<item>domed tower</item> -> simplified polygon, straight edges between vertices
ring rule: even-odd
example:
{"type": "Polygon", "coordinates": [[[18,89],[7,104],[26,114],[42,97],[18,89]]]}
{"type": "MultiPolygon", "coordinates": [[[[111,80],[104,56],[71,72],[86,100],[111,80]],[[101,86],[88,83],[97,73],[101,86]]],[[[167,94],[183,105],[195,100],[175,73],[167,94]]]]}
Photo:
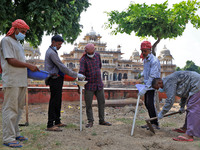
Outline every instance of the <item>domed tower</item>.
{"type": "Polygon", "coordinates": [[[161,51],[159,57],[158,55],[158,59],[159,59],[161,64],[172,64],[173,57],[172,56],[170,52],[171,51],[167,49],[165,44],[164,47],[161,51]]]}
{"type": "Polygon", "coordinates": [[[140,57],[139,52],[135,49],[132,54],[130,58],[133,62],[140,62],[140,57]]]}
{"type": "Polygon", "coordinates": [[[160,59],[161,69],[161,77],[164,77],[174,72],[176,68],[176,65],[172,63],[173,58],[170,52],[171,51],[167,49],[165,45],[164,47],[161,51],[159,56],[158,57],[159,61],[160,59]]]}

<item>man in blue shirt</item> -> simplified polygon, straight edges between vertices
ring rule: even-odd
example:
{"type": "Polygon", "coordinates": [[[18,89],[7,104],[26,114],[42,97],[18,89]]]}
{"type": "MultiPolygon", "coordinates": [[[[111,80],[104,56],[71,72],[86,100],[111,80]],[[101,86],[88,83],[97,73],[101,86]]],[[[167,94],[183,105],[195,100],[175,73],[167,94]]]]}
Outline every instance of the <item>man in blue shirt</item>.
{"type": "MultiPolygon", "coordinates": [[[[155,90],[151,87],[152,81],[155,78],[159,78],[160,76],[161,69],[159,60],[151,53],[151,49],[152,47],[150,42],[148,41],[143,41],[141,44],[141,48],[142,54],[141,54],[144,60],[143,59],[144,66],[143,73],[142,71],[141,75],[144,76],[144,82],[145,86],[144,88],[140,90],[139,95],[142,96],[144,95],[145,97],[145,105],[148,111],[150,118],[156,117],[157,115],[157,113],[155,105],[155,90]]],[[[154,128],[159,129],[159,127],[158,120],[154,120],[150,122],[154,128]]],[[[143,125],[145,126],[140,126],[143,128],[147,128],[147,125],[143,125]]]]}

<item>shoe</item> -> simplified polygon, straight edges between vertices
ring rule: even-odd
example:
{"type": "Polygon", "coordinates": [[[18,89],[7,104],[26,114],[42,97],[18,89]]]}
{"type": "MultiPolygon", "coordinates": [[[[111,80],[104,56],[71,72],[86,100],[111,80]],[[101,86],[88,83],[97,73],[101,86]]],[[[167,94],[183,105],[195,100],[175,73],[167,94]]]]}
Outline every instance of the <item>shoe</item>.
{"type": "Polygon", "coordinates": [[[152,127],[155,129],[159,130],[160,128],[160,127],[154,124],[152,124],[152,127]]]}
{"type": "Polygon", "coordinates": [[[108,122],[104,121],[103,122],[99,122],[99,125],[111,126],[112,124],[108,122]]]}
{"type": "Polygon", "coordinates": [[[56,124],[55,126],[60,127],[66,127],[68,125],[61,123],[60,124],[56,124]]]}
{"type": "Polygon", "coordinates": [[[140,127],[142,128],[148,128],[148,126],[147,125],[143,125],[143,126],[140,127]]]}
{"type": "Polygon", "coordinates": [[[52,126],[54,127],[47,128],[46,131],[50,131],[61,132],[63,130],[56,126],[52,126]]]}
{"type": "Polygon", "coordinates": [[[4,143],[3,144],[3,145],[11,148],[21,148],[23,146],[21,145],[20,145],[18,141],[12,141],[14,142],[4,143]]]}
{"type": "Polygon", "coordinates": [[[84,127],[89,128],[93,127],[93,122],[87,122],[89,123],[85,125],[87,126],[84,127]]]}
{"type": "Polygon", "coordinates": [[[16,137],[16,140],[23,141],[28,141],[28,138],[26,138],[23,136],[20,136],[16,137]]]}

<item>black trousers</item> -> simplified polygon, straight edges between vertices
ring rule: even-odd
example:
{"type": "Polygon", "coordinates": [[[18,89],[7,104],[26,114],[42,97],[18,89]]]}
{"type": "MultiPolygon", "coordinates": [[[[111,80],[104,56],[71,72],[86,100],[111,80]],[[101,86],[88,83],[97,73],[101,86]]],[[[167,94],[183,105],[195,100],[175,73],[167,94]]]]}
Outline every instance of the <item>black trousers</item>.
{"type": "Polygon", "coordinates": [[[50,88],[50,92],[51,94],[49,104],[48,115],[48,119],[47,128],[49,128],[57,124],[61,123],[60,115],[62,100],[62,93],[63,81],[63,77],[60,76],[55,79],[51,78],[50,78],[49,82],[50,88]]]}
{"type": "MultiPolygon", "coordinates": [[[[156,110],[154,98],[155,90],[150,90],[146,92],[145,97],[145,105],[148,111],[148,115],[149,113],[150,118],[157,117],[157,111],[156,110]]],[[[150,124],[154,124],[158,126],[159,124],[158,125],[158,120],[157,119],[150,122],[152,123],[150,124]]]]}

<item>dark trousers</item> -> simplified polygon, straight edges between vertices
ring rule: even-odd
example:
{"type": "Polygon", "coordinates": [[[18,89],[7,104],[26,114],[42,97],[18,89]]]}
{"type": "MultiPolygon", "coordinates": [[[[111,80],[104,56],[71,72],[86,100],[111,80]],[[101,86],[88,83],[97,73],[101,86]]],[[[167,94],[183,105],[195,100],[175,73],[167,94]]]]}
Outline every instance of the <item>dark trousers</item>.
{"type": "MultiPolygon", "coordinates": [[[[150,90],[146,92],[145,97],[145,105],[148,111],[148,113],[150,117],[150,118],[157,117],[156,108],[154,102],[155,102],[154,99],[155,90],[150,90]]],[[[154,124],[158,126],[158,120],[157,119],[152,121],[151,120],[151,124],[154,124]]]]}
{"type": "Polygon", "coordinates": [[[48,113],[48,120],[47,127],[49,128],[57,124],[61,123],[60,120],[60,115],[62,99],[62,93],[63,81],[63,77],[60,76],[55,79],[51,78],[49,81],[51,97],[50,97],[48,113]]]}
{"type": "Polygon", "coordinates": [[[85,90],[84,95],[85,102],[86,106],[86,113],[88,121],[88,122],[92,122],[94,121],[93,114],[92,106],[93,96],[95,95],[97,99],[98,105],[98,110],[99,122],[103,122],[104,120],[104,116],[105,102],[104,91],[103,89],[101,90],[92,91],[88,90],[85,90]]]}

